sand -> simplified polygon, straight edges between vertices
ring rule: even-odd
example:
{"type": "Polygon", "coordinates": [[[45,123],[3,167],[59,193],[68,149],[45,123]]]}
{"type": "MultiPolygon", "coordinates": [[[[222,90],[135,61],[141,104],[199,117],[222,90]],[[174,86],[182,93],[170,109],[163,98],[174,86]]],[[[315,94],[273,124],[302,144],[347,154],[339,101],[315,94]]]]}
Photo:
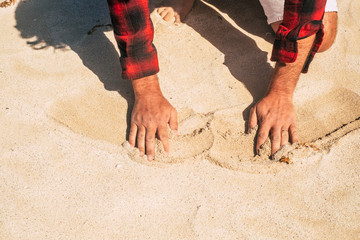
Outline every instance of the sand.
{"type": "Polygon", "coordinates": [[[353,0],[339,1],[339,30],[335,43],[328,52],[316,55],[308,73],[301,76],[294,97],[296,107],[300,144],[283,147],[271,161],[269,146],[265,146],[260,156],[254,156],[255,133],[245,134],[249,109],[264,94],[274,63],[269,61],[273,36],[258,1],[198,1],[185,23],[178,26],[163,22],[156,12],[151,13],[155,28],[154,42],[158,51],[161,71],[159,77],[164,94],[179,113],[179,136],[171,136],[171,154],[168,159],[162,156],[162,147],[158,143],[156,160],[152,162],[138,156],[138,150],[131,147],[126,140],[133,99],[131,84],[120,78],[119,55],[111,28],[102,26],[87,34],[95,25],[106,25],[110,23],[106,2],[97,0],[77,1],[26,0],[0,10],[0,127],[0,239],[287,239],[360,239],[360,49],[360,24],[355,14],[360,10],[360,2],[353,0]],[[278,161],[284,157],[290,161],[286,163],[278,161]]]}

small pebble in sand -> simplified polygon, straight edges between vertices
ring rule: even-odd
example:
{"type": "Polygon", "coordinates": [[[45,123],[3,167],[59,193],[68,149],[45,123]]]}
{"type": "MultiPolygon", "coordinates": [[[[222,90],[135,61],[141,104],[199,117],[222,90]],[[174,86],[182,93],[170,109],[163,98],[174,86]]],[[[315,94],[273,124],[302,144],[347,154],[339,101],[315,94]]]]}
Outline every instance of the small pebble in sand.
{"type": "Polygon", "coordinates": [[[290,158],[288,157],[283,157],[278,161],[288,164],[290,163],[290,158]]]}
{"type": "Polygon", "coordinates": [[[0,3],[0,7],[3,8],[8,7],[12,5],[15,5],[15,0],[10,0],[8,1],[4,1],[0,3]]]}

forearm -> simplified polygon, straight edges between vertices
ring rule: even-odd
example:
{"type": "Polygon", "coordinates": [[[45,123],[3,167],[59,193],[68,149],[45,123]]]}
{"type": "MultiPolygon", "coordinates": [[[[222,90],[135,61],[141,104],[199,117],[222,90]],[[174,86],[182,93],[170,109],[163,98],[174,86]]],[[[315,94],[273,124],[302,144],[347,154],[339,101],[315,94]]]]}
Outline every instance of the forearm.
{"type": "Polygon", "coordinates": [[[301,73],[306,60],[307,60],[310,51],[314,43],[315,35],[310,36],[310,37],[297,41],[298,47],[298,55],[296,61],[292,63],[281,63],[277,62],[274,71],[267,91],[267,95],[284,97],[292,99],[293,94],[298,80],[301,73]]]}
{"type": "Polygon", "coordinates": [[[309,64],[318,50],[323,38],[322,21],[326,0],[285,0],[283,21],[276,33],[271,60],[277,62],[265,97],[258,102],[250,111],[249,124],[249,129],[254,128],[259,123],[256,147],[257,152],[270,134],[271,138],[271,154],[274,154],[282,146],[289,142],[290,139],[293,143],[298,141],[296,126],[296,117],[294,107],[292,100],[294,91],[301,72],[307,72],[309,64]]]}
{"type": "Polygon", "coordinates": [[[157,75],[153,75],[139,79],[131,80],[134,92],[135,97],[136,99],[145,95],[151,94],[154,95],[162,96],[162,94],[158,80],[157,75]]]}
{"type": "Polygon", "coordinates": [[[159,70],[157,55],[156,50],[152,42],[154,33],[152,22],[151,23],[148,4],[148,0],[107,0],[116,41],[121,54],[120,59],[122,70],[122,78],[130,80],[142,78],[156,74],[159,70]]]}

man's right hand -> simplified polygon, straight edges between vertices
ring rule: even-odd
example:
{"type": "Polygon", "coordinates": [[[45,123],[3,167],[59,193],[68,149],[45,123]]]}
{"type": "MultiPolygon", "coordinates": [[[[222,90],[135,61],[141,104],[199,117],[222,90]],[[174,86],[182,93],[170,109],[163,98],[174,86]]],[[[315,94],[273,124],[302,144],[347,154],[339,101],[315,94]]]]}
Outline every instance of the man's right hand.
{"type": "Polygon", "coordinates": [[[135,102],[131,118],[131,125],[129,137],[129,142],[134,148],[136,143],[140,152],[140,156],[144,155],[146,149],[146,154],[149,161],[153,160],[155,155],[155,137],[156,133],[162,143],[166,154],[169,154],[169,141],[167,125],[169,124],[171,130],[176,131],[178,130],[177,112],[162,94],[158,81],[157,74],[144,78],[133,80],[132,81],[135,97],[135,102]]]}

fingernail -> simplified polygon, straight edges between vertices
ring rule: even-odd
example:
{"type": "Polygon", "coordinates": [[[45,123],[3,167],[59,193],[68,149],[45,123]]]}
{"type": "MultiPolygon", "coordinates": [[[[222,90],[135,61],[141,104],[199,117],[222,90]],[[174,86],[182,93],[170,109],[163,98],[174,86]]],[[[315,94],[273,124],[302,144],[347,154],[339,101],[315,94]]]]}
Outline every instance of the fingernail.
{"type": "Polygon", "coordinates": [[[144,152],[140,152],[140,157],[143,157],[144,156],[144,152]]]}
{"type": "Polygon", "coordinates": [[[247,132],[249,134],[251,134],[252,129],[250,127],[247,132]]]}
{"type": "Polygon", "coordinates": [[[179,23],[175,23],[175,26],[179,26],[180,24],[179,23]]]}
{"type": "Polygon", "coordinates": [[[148,161],[152,161],[153,160],[153,156],[152,155],[148,155],[148,161]]]}
{"type": "Polygon", "coordinates": [[[166,158],[169,157],[169,153],[168,152],[164,152],[164,155],[166,158]]]}
{"type": "Polygon", "coordinates": [[[178,130],[173,130],[173,133],[176,135],[178,135],[178,130]]]}

